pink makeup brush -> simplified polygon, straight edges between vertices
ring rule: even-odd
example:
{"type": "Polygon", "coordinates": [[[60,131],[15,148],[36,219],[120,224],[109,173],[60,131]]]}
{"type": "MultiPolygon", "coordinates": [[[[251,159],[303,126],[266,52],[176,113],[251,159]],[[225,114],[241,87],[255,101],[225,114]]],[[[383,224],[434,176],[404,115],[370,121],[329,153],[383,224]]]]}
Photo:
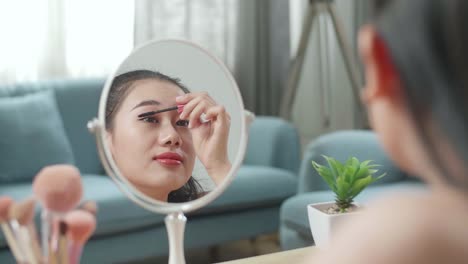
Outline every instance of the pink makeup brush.
{"type": "Polygon", "coordinates": [[[80,172],[76,167],[69,165],[51,165],[43,168],[34,179],[33,186],[33,192],[45,208],[49,209],[55,212],[66,213],[77,206],[81,198],[83,190],[82,188],[80,172]]]}
{"type": "Polygon", "coordinates": [[[25,261],[19,247],[18,242],[15,237],[11,228],[8,223],[8,213],[9,209],[13,203],[13,200],[9,197],[3,195],[0,199],[0,224],[5,237],[9,247],[17,263],[22,263],[25,261]]]}
{"type": "Polygon", "coordinates": [[[76,167],[69,165],[51,165],[43,168],[34,179],[33,186],[33,191],[35,195],[41,203],[44,209],[41,216],[42,218],[42,245],[43,253],[46,263],[48,260],[49,246],[49,242],[55,245],[57,244],[58,234],[55,234],[52,238],[56,241],[51,241],[51,233],[50,235],[51,226],[55,219],[76,207],[80,200],[83,192],[80,173],[76,167]]]}
{"type": "Polygon", "coordinates": [[[37,255],[38,252],[35,252],[33,245],[36,244],[38,249],[38,240],[34,241],[35,237],[34,235],[28,227],[32,224],[34,215],[35,200],[31,198],[25,200],[18,203],[12,203],[8,210],[8,216],[10,224],[18,240],[20,249],[25,256],[29,264],[34,264],[39,263],[40,255],[37,255]]]}
{"type": "Polygon", "coordinates": [[[82,203],[78,206],[78,209],[86,211],[90,213],[95,216],[96,216],[98,209],[97,203],[94,201],[89,200],[82,203]]]}
{"type": "Polygon", "coordinates": [[[65,222],[61,220],[59,223],[59,232],[58,247],[57,254],[59,261],[60,264],[69,264],[69,257],[68,240],[67,236],[68,230],[68,226],[65,222]]]}
{"type": "Polygon", "coordinates": [[[78,264],[80,261],[82,251],[85,244],[91,236],[94,231],[96,227],[96,220],[94,216],[90,213],[86,211],[80,210],[76,210],[69,213],[65,216],[65,222],[67,223],[68,227],[69,250],[70,264],[78,264]]]}
{"type": "Polygon", "coordinates": [[[182,113],[185,105],[183,104],[179,104],[181,105],[177,105],[177,111],[179,114],[182,113]]]}

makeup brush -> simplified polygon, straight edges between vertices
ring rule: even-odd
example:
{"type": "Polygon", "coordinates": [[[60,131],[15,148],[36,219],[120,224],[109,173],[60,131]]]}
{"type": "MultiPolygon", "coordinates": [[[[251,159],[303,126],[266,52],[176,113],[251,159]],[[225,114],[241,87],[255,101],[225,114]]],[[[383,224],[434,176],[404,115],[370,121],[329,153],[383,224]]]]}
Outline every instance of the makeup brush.
{"type": "Polygon", "coordinates": [[[81,203],[78,207],[78,209],[86,211],[90,213],[95,216],[96,216],[98,209],[97,203],[94,201],[89,200],[81,203]]]}
{"type": "Polygon", "coordinates": [[[44,209],[41,216],[42,220],[42,247],[45,261],[48,261],[47,257],[49,252],[50,228],[53,222],[53,219],[75,208],[81,199],[83,191],[79,169],[71,165],[51,165],[43,168],[34,179],[33,186],[33,191],[38,200],[40,201],[44,209]]]}
{"type": "Polygon", "coordinates": [[[138,115],[138,119],[139,117],[140,119],[155,115],[156,114],[164,112],[178,110],[179,114],[181,111],[180,109],[183,109],[183,105],[178,105],[176,106],[175,106],[159,110],[155,111],[148,112],[138,115]]]}
{"type": "Polygon", "coordinates": [[[60,219],[59,224],[59,229],[58,248],[57,253],[58,259],[60,264],[68,264],[69,262],[68,241],[67,234],[68,230],[68,226],[67,223],[60,219]]]}
{"type": "Polygon", "coordinates": [[[29,225],[32,223],[34,215],[35,203],[35,199],[29,198],[25,200],[18,203],[14,203],[9,207],[8,214],[9,220],[12,227],[17,236],[19,243],[21,249],[27,260],[28,264],[34,264],[38,263],[38,258],[35,254],[32,245],[33,236],[32,235],[27,227],[29,225]]]}
{"type": "Polygon", "coordinates": [[[44,261],[45,264],[56,264],[58,263],[56,251],[55,250],[54,251],[52,247],[48,247],[48,250],[47,261],[44,261]]]}
{"type": "Polygon", "coordinates": [[[69,213],[65,216],[65,221],[68,226],[68,230],[69,248],[70,264],[76,264],[80,263],[81,253],[85,244],[91,236],[94,231],[96,227],[96,220],[94,216],[90,213],[86,211],[80,210],[76,210],[69,213]]]}
{"type": "MultiPolygon", "coordinates": [[[[62,215],[62,218],[55,218],[57,217],[51,218],[50,233],[49,242],[48,246],[52,249],[48,252],[54,252],[54,254],[57,254],[58,250],[58,244],[60,235],[59,224],[61,220],[63,217],[62,215]]],[[[58,257],[58,255],[55,256],[58,257]]]]}
{"type": "Polygon", "coordinates": [[[21,263],[25,261],[19,247],[18,242],[15,237],[7,221],[8,221],[8,213],[9,209],[13,203],[13,200],[9,197],[5,196],[1,196],[0,199],[0,224],[5,237],[9,247],[17,263],[21,263]]]}
{"type": "MultiPolygon", "coordinates": [[[[48,252],[46,264],[59,264],[58,246],[60,233],[59,228],[59,223],[60,219],[55,217],[51,217],[53,218],[50,218],[51,222],[49,227],[50,233],[50,237],[48,240],[47,248],[48,252]]],[[[43,248],[43,253],[44,251],[44,246],[43,248]]]]}
{"type": "Polygon", "coordinates": [[[79,170],[75,167],[71,165],[52,165],[43,168],[34,179],[33,186],[33,192],[45,208],[61,213],[65,213],[71,210],[77,206],[82,196],[83,189],[82,188],[81,178],[79,170]]]}
{"type": "Polygon", "coordinates": [[[19,225],[25,228],[29,238],[29,243],[33,252],[34,256],[38,261],[42,259],[42,255],[41,250],[39,243],[37,230],[34,221],[36,201],[34,198],[30,197],[23,201],[21,206],[19,209],[24,211],[17,214],[23,214],[23,218],[18,218],[19,225]]]}

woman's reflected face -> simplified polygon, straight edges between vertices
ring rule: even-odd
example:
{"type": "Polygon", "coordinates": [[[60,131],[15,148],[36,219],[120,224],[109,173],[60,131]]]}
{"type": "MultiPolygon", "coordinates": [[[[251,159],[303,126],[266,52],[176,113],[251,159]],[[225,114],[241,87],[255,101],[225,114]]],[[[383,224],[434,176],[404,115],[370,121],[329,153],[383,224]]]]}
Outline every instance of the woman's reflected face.
{"type": "Polygon", "coordinates": [[[175,97],[185,94],[178,86],[169,82],[155,79],[145,79],[133,82],[132,86],[116,113],[112,128],[109,132],[109,143],[112,155],[121,173],[138,189],[151,197],[159,200],[166,201],[169,192],[180,188],[190,179],[194,167],[195,153],[192,141],[192,137],[185,120],[181,120],[177,110],[160,113],[149,117],[139,118],[138,116],[147,112],[160,110],[176,105],[175,97]]]}

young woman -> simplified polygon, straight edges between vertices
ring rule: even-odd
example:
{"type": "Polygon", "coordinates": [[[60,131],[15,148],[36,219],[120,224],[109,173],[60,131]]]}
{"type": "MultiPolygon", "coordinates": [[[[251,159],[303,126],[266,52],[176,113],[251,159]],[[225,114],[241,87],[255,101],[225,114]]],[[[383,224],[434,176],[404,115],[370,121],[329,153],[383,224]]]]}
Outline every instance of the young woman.
{"type": "Polygon", "coordinates": [[[216,185],[219,184],[230,169],[231,165],[227,153],[227,145],[230,123],[229,114],[206,93],[192,93],[176,79],[172,78],[161,73],[145,70],[138,70],[125,73],[116,77],[111,86],[106,107],[106,127],[110,149],[114,159],[123,176],[127,178],[138,190],[155,199],[167,202],[186,202],[197,198],[205,193],[200,186],[192,176],[195,160],[197,156],[216,185]],[[201,118],[210,121],[204,123],[201,118]],[[156,112],[160,110],[167,110],[162,112],[156,112]]]}
{"type": "Polygon", "coordinates": [[[377,1],[379,11],[374,22],[363,27],[359,35],[359,48],[365,67],[366,82],[363,94],[363,100],[368,108],[370,120],[386,151],[396,164],[412,175],[417,175],[428,183],[430,191],[426,194],[410,194],[375,202],[357,219],[346,224],[334,238],[330,248],[310,258],[310,263],[382,264],[393,263],[468,263],[468,175],[467,171],[468,149],[468,0],[396,0],[392,1],[377,1]]]}

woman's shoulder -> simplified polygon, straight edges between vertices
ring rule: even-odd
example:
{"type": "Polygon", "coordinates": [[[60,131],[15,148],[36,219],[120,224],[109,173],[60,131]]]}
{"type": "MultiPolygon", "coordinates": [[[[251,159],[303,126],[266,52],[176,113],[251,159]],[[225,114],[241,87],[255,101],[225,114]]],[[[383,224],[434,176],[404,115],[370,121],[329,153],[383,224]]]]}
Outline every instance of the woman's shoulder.
{"type": "Polygon", "coordinates": [[[396,197],[383,199],[370,205],[362,214],[345,224],[334,239],[332,248],[334,252],[340,252],[339,256],[335,254],[334,256],[321,254],[321,263],[382,263],[445,263],[448,257],[455,255],[462,259],[468,258],[468,254],[463,251],[454,251],[458,246],[468,244],[468,227],[463,223],[467,220],[468,212],[458,212],[454,215],[446,214],[453,210],[452,206],[438,200],[439,197],[429,194],[403,194],[396,197]],[[457,232],[464,237],[462,242],[452,235],[457,232]],[[449,221],[452,226],[448,227],[449,221]],[[447,218],[452,219],[447,222],[447,218]],[[449,229],[451,234],[447,233],[449,229]]]}
{"type": "Polygon", "coordinates": [[[468,196],[462,192],[458,192],[453,189],[448,188],[421,194],[407,194],[396,197],[385,199],[375,204],[369,216],[379,224],[374,225],[374,229],[379,228],[389,231],[380,233],[389,237],[386,241],[387,245],[393,249],[395,253],[401,252],[400,257],[402,261],[397,263],[468,263],[468,251],[464,248],[468,243],[468,226],[466,222],[468,218],[468,196]]]}

